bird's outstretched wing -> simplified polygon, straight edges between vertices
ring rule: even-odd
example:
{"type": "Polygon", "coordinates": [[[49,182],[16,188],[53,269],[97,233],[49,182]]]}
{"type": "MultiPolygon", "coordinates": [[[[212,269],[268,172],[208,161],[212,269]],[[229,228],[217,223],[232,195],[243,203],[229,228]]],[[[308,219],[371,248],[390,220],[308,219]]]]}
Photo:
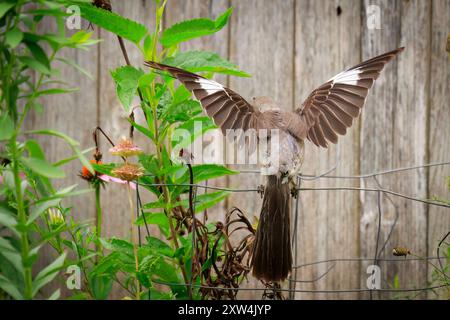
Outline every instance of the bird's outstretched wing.
{"type": "Polygon", "coordinates": [[[307,128],[306,137],[316,145],[324,147],[328,147],[328,142],[337,143],[338,135],[344,135],[347,129],[352,125],[353,119],[357,117],[360,113],[360,109],[364,106],[368,91],[380,74],[385,65],[405,48],[402,47],[365,61],[342,72],[335,76],[319,87],[315,89],[295,112],[300,115],[307,128]]]}
{"type": "Polygon", "coordinates": [[[208,114],[213,120],[216,125],[220,127],[224,135],[227,129],[232,129],[236,130],[241,129],[245,131],[250,128],[257,129],[261,120],[257,117],[262,113],[254,107],[238,94],[226,87],[214,81],[182,69],[150,61],[148,61],[144,64],[152,68],[168,72],[175,78],[179,80],[186,88],[194,94],[208,114]]]}

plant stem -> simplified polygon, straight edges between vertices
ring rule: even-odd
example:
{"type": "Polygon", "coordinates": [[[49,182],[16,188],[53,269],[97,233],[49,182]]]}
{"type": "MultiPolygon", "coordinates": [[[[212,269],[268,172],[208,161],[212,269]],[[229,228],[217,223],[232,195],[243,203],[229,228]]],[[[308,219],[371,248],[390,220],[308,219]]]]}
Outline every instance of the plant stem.
{"type": "Polygon", "coordinates": [[[133,245],[133,249],[135,261],[135,265],[136,275],[135,279],[136,293],[136,299],[140,301],[140,284],[138,279],[137,274],[139,270],[138,247],[136,234],[134,226],[134,208],[130,183],[127,184],[128,192],[128,196],[130,208],[130,220],[131,236],[133,245]]]}
{"type": "Polygon", "coordinates": [[[101,206],[100,189],[100,185],[96,185],[95,188],[95,193],[96,213],[96,231],[97,235],[96,250],[97,251],[96,262],[98,262],[99,258],[103,253],[102,250],[102,246],[100,240],[99,240],[102,236],[102,211],[101,206]]]}
{"type": "MultiPolygon", "coordinates": [[[[21,181],[19,173],[19,153],[17,147],[17,130],[11,139],[11,148],[14,180],[16,197],[17,205],[18,217],[19,223],[23,226],[25,226],[27,222],[27,217],[25,211],[22,192],[21,187],[21,181]]],[[[30,264],[25,262],[28,260],[29,252],[29,245],[28,232],[26,228],[21,228],[20,235],[21,233],[21,253],[22,263],[24,270],[24,298],[28,300],[32,298],[32,277],[31,268],[30,264]]]]}

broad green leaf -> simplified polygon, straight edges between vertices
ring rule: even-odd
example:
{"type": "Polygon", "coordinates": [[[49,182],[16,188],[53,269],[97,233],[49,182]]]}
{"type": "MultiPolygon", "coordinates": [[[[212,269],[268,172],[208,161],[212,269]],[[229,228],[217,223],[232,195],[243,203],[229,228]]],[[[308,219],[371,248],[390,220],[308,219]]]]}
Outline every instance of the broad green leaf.
{"type": "Polygon", "coordinates": [[[137,43],[145,36],[148,32],[145,26],[136,22],[123,17],[117,14],[108,11],[103,9],[96,8],[95,6],[87,4],[78,4],[81,10],[82,17],[98,26],[132,42],[137,43]]]}
{"type": "Polygon", "coordinates": [[[189,20],[178,23],[164,30],[160,38],[160,42],[165,48],[170,47],[182,42],[195,38],[199,37],[213,34],[219,31],[224,27],[228,20],[232,12],[232,8],[230,8],[227,10],[215,20],[204,18],[189,20]]]}
{"type": "Polygon", "coordinates": [[[90,287],[95,300],[106,300],[111,292],[113,283],[113,279],[109,276],[102,275],[98,275],[94,273],[91,273],[89,277],[89,281],[90,287]]]}
{"type": "Polygon", "coordinates": [[[126,112],[129,113],[131,104],[136,94],[139,83],[139,80],[144,73],[142,71],[130,66],[125,66],[117,69],[111,72],[111,74],[116,84],[116,88],[117,94],[126,112]]]}
{"type": "Polygon", "coordinates": [[[187,51],[185,52],[179,52],[175,55],[167,58],[163,60],[163,63],[169,65],[181,68],[193,72],[210,72],[228,74],[243,77],[250,77],[249,74],[242,71],[234,64],[222,58],[216,53],[205,51],[187,51]]]}
{"type": "MultiPolygon", "coordinates": [[[[195,213],[201,212],[213,206],[218,203],[224,199],[228,196],[230,192],[226,191],[216,191],[218,192],[214,192],[198,195],[195,198],[195,204],[194,202],[195,209],[195,213]]],[[[181,205],[186,208],[189,208],[189,199],[185,199],[175,204],[177,205],[181,205]]]]}
{"type": "Polygon", "coordinates": [[[21,62],[30,68],[43,74],[50,74],[50,70],[44,65],[40,62],[34,58],[29,56],[20,56],[18,57],[21,62]]]}
{"type": "MultiPolygon", "coordinates": [[[[168,220],[167,216],[163,213],[153,213],[146,212],[142,213],[145,215],[145,220],[149,225],[153,224],[158,225],[163,233],[167,236],[169,231],[169,227],[168,220]]],[[[144,219],[142,215],[136,220],[135,224],[138,225],[144,225],[144,219]]]]}
{"type": "Polygon", "coordinates": [[[22,295],[18,289],[11,281],[1,274],[0,275],[0,288],[10,295],[12,297],[17,300],[23,300],[23,296],[22,295]]]}
{"type": "Polygon", "coordinates": [[[174,252],[173,251],[173,250],[168,244],[161,240],[155,237],[149,236],[145,239],[147,239],[147,243],[145,246],[150,248],[163,255],[169,257],[173,257],[174,252]]]}
{"type": "Polygon", "coordinates": [[[41,159],[29,157],[30,158],[21,158],[21,162],[27,167],[38,174],[39,174],[48,178],[64,178],[65,176],[65,172],[60,169],[56,167],[55,167],[46,161],[41,159]]]}
{"type": "Polygon", "coordinates": [[[22,32],[19,28],[16,27],[16,28],[10,30],[6,33],[5,37],[5,41],[7,45],[14,49],[16,47],[20,44],[24,36],[22,32]]]}
{"type": "Polygon", "coordinates": [[[170,123],[187,121],[192,118],[198,115],[202,112],[202,108],[200,104],[197,100],[187,99],[187,100],[177,103],[172,102],[167,109],[163,118],[170,123]]]}
{"type": "Polygon", "coordinates": [[[105,249],[109,250],[123,253],[132,255],[133,253],[133,246],[134,245],[129,242],[122,239],[117,238],[113,238],[108,241],[102,243],[105,249]]]}
{"type": "Polygon", "coordinates": [[[34,158],[45,159],[45,156],[42,149],[37,141],[33,139],[30,139],[25,142],[25,147],[28,151],[29,152],[29,156],[34,158]]]}
{"type": "Polygon", "coordinates": [[[14,125],[12,119],[6,113],[1,116],[0,117],[0,129],[1,127],[0,134],[0,140],[9,140],[12,136],[14,132],[14,125]]]}
{"type": "Polygon", "coordinates": [[[58,206],[61,200],[62,199],[54,199],[39,203],[32,211],[28,219],[27,224],[28,225],[29,225],[35,221],[42,213],[46,212],[47,209],[58,206]]]}
{"type": "Polygon", "coordinates": [[[6,13],[9,10],[16,5],[17,2],[16,1],[8,0],[7,1],[1,2],[0,5],[0,18],[2,18],[6,13]]]}
{"type": "MultiPolygon", "coordinates": [[[[184,148],[188,146],[192,143],[199,137],[207,131],[216,127],[210,118],[206,116],[201,116],[199,117],[194,117],[183,123],[175,129],[173,133],[171,142],[173,147],[177,147],[178,150],[184,148]]],[[[174,152],[178,152],[175,149],[174,152]]]]}
{"type": "MultiPolygon", "coordinates": [[[[221,165],[213,164],[202,164],[200,165],[196,165],[192,166],[193,173],[194,179],[194,183],[195,183],[227,175],[237,174],[239,172],[227,168],[221,165]]],[[[189,183],[189,173],[187,172],[176,182],[182,184],[189,183]]]]}
{"type": "Polygon", "coordinates": [[[49,265],[40,271],[35,278],[33,282],[33,291],[32,295],[35,296],[41,288],[47,284],[55,278],[62,267],[63,267],[66,256],[66,253],[64,253],[61,255],[54,261],[49,265]]]}

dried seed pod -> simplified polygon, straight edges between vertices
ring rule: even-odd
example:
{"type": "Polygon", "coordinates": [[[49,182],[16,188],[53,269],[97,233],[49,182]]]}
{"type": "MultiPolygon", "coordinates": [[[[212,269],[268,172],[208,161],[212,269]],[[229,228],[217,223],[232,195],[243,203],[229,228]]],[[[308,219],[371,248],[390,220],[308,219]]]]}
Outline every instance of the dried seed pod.
{"type": "Polygon", "coordinates": [[[409,254],[411,254],[410,250],[404,247],[394,247],[392,252],[394,256],[405,256],[405,257],[409,254]]]}

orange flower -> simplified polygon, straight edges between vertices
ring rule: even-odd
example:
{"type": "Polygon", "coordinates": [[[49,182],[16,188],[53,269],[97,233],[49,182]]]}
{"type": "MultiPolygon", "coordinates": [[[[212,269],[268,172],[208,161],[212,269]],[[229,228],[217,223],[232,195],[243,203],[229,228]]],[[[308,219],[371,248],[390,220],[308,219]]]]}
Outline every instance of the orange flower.
{"type": "MultiPolygon", "coordinates": [[[[94,177],[94,176],[84,165],[80,173],[80,177],[88,181],[92,180],[94,177]]],[[[95,164],[102,164],[102,162],[100,161],[94,160],[90,160],[90,163],[95,164]]],[[[99,174],[96,170],[95,172],[95,176],[97,176],[99,174]]]]}

